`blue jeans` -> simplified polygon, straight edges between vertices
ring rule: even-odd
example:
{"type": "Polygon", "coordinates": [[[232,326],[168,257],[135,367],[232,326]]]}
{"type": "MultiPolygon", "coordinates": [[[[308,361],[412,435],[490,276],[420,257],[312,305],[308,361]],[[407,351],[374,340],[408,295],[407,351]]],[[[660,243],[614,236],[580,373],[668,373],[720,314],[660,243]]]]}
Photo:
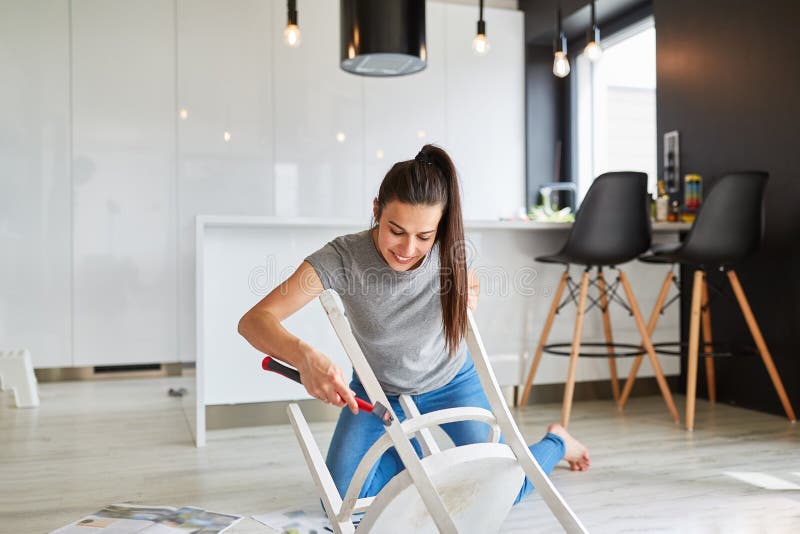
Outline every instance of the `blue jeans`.
{"type": "MultiPolygon", "coordinates": [[[[338,491],[343,498],[359,463],[366,452],[385,432],[381,422],[373,415],[360,411],[356,416],[345,407],[339,417],[327,455],[326,462],[338,491]]],[[[456,407],[478,407],[490,409],[472,361],[468,354],[465,364],[451,382],[431,392],[411,396],[421,413],[456,407]]],[[[359,498],[375,496],[392,477],[405,468],[393,446],[384,453],[368,475],[361,490],[359,498]]],[[[543,470],[549,474],[566,453],[563,438],[548,432],[541,441],[530,446],[530,450],[543,470]]],[[[488,424],[475,421],[464,421],[440,425],[456,446],[487,441],[490,429],[488,424]]],[[[400,405],[398,396],[388,396],[392,408],[401,422],[406,418],[400,405]]],[[[360,398],[368,399],[362,384],[354,377],[349,386],[360,398]]],[[[526,477],[516,499],[515,504],[534,489],[532,484],[526,477]]],[[[422,453],[417,441],[413,438],[412,443],[420,458],[422,453]]]]}

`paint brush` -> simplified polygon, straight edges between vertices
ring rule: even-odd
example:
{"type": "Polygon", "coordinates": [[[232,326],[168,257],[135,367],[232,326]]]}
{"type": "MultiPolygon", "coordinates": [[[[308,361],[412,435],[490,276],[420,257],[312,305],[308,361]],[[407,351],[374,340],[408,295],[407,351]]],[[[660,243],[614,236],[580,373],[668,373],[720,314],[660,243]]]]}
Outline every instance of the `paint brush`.
{"type": "MultiPolygon", "coordinates": [[[[287,366],[279,362],[270,356],[266,356],[262,361],[262,369],[274,372],[301,384],[300,373],[295,369],[287,366]]],[[[389,426],[393,420],[391,413],[380,403],[372,404],[358,397],[354,397],[360,410],[370,413],[377,417],[385,426],[389,426]]]]}

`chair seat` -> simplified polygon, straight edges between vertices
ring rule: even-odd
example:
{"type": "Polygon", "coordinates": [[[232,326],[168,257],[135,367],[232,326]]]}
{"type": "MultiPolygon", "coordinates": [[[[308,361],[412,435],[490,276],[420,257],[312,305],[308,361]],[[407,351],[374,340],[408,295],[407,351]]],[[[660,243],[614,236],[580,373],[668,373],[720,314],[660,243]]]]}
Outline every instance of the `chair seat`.
{"type": "MultiPolygon", "coordinates": [[[[524,474],[509,446],[501,443],[478,443],[448,449],[432,456],[422,459],[422,464],[436,487],[459,532],[495,533],[499,531],[522,486],[524,474]]],[[[393,477],[377,495],[358,526],[357,532],[436,534],[438,530],[406,469],[393,477]]]]}
{"type": "Polygon", "coordinates": [[[621,265],[637,258],[637,256],[614,256],[584,255],[572,254],[563,250],[555,254],[535,257],[535,261],[545,263],[569,265],[570,264],[601,267],[621,265]]]}
{"type": "Polygon", "coordinates": [[[678,263],[684,265],[698,266],[710,269],[729,266],[737,263],[744,258],[732,255],[717,254],[712,250],[688,250],[684,242],[676,243],[662,244],[653,246],[649,252],[638,257],[640,261],[653,264],[674,264],[678,263]]]}
{"type": "Polygon", "coordinates": [[[678,254],[683,244],[680,242],[675,242],[673,243],[666,243],[653,245],[648,253],[641,255],[638,259],[643,262],[650,263],[668,264],[681,262],[678,254]]]}
{"type": "Polygon", "coordinates": [[[535,261],[543,263],[568,264],[572,263],[569,258],[560,254],[552,254],[554,255],[539,256],[535,257],[535,261]]]}
{"type": "Polygon", "coordinates": [[[757,250],[764,232],[764,193],[768,177],[768,173],[757,171],[748,171],[728,174],[718,179],[705,198],[690,230],[681,244],[658,245],[639,259],[651,263],[676,263],[708,269],[729,268],[745,259],[757,250]]]}

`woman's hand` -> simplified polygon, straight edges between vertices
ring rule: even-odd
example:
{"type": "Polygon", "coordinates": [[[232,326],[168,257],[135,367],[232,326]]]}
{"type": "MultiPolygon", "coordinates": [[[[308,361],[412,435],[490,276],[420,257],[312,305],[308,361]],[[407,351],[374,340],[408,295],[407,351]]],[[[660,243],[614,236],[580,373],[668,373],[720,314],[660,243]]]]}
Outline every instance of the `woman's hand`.
{"type": "Polygon", "coordinates": [[[289,278],[273,290],[242,317],[239,323],[238,331],[252,345],[261,352],[271,355],[297,368],[302,382],[309,394],[325,402],[341,407],[346,404],[354,414],[359,413],[354,394],[347,385],[340,368],[322,353],[288,332],[281,324],[283,320],[292,315],[324,291],[324,287],[315,270],[308,262],[304,262],[289,278]]]}
{"type": "Polygon", "coordinates": [[[309,394],[316,398],[339,407],[347,405],[353,414],[358,414],[358,408],[355,398],[355,394],[347,385],[341,370],[332,360],[313,347],[307,346],[304,349],[305,356],[298,368],[302,382],[309,394]]]}

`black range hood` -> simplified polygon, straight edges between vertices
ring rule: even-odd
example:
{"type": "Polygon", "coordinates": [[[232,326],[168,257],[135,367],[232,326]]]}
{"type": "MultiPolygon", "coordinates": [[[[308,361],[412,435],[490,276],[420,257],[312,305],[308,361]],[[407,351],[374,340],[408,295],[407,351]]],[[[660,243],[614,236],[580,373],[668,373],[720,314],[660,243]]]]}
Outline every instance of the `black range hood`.
{"type": "Polygon", "coordinates": [[[382,77],[407,75],[423,70],[427,63],[427,54],[425,38],[425,0],[340,0],[341,20],[340,38],[341,44],[341,69],[356,75],[382,77]]]}

